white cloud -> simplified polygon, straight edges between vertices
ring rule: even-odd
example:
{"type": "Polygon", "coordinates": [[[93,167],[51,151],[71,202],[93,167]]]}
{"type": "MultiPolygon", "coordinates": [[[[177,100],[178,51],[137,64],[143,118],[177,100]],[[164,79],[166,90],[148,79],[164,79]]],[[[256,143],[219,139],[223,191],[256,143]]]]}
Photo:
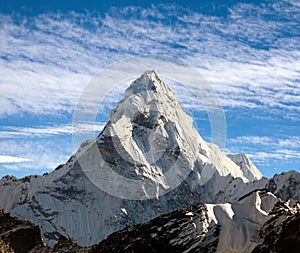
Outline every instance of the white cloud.
{"type": "Polygon", "coordinates": [[[0,163],[19,163],[32,161],[30,159],[18,157],[12,156],[8,156],[0,155],[0,163]]]}
{"type": "MultiPolygon", "coordinates": [[[[274,136],[239,136],[239,137],[227,139],[227,141],[229,145],[236,144],[241,144],[245,146],[254,145],[264,146],[268,146],[269,148],[270,149],[275,148],[279,150],[284,149],[290,148],[291,149],[295,149],[300,148],[300,136],[291,136],[284,138],[276,138],[275,140],[274,136]]],[[[300,154],[297,155],[300,156],[300,154]]]]}
{"type": "MultiPolygon", "coordinates": [[[[285,138],[277,138],[273,136],[240,136],[235,138],[227,139],[228,143],[226,153],[240,153],[242,152],[248,154],[251,159],[260,167],[268,167],[273,170],[281,167],[280,171],[284,168],[286,170],[291,167],[298,170],[297,165],[300,161],[300,155],[299,151],[300,147],[300,136],[289,136],[285,138]]],[[[270,176],[273,174],[269,174],[270,176]]]]}
{"type": "Polygon", "coordinates": [[[253,144],[268,145],[274,141],[273,139],[267,136],[240,136],[235,138],[229,139],[227,139],[227,142],[231,144],[253,144]]]}
{"type": "Polygon", "coordinates": [[[22,137],[43,137],[59,135],[71,134],[75,133],[97,132],[99,133],[103,128],[105,124],[104,123],[100,124],[99,123],[91,124],[84,123],[79,125],[75,128],[71,125],[58,125],[46,127],[18,127],[10,126],[0,127],[0,136],[2,139],[6,138],[8,139],[22,137]]]}
{"type": "Polygon", "coordinates": [[[271,159],[282,160],[286,161],[292,159],[300,159],[299,153],[298,151],[288,150],[276,150],[273,152],[253,152],[248,155],[254,159],[254,161],[259,161],[260,163],[271,159]]]}

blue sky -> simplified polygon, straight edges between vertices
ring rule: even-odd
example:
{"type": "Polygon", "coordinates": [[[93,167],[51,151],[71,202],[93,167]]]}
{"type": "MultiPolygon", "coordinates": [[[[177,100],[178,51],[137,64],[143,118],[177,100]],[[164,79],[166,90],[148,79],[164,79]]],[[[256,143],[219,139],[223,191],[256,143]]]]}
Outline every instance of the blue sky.
{"type": "MultiPolygon", "coordinates": [[[[0,7],[0,177],[9,174],[21,177],[30,174],[39,174],[53,170],[58,164],[66,162],[74,150],[72,140],[72,117],[76,103],[83,89],[100,70],[119,60],[132,56],[147,55],[159,55],[175,58],[197,69],[216,91],[223,106],[227,124],[227,139],[225,151],[229,153],[247,153],[265,176],[269,177],[276,173],[292,169],[300,171],[300,5],[297,0],[275,1],[162,1],[85,1],[37,1],[1,1],[0,7]]],[[[198,130],[205,140],[210,140],[210,127],[207,115],[203,111],[195,109],[197,102],[187,99],[190,94],[174,89],[182,103],[193,116],[198,130]]],[[[97,124],[98,132],[107,119],[104,115],[97,124]]],[[[118,101],[108,100],[107,109],[118,101]]]]}

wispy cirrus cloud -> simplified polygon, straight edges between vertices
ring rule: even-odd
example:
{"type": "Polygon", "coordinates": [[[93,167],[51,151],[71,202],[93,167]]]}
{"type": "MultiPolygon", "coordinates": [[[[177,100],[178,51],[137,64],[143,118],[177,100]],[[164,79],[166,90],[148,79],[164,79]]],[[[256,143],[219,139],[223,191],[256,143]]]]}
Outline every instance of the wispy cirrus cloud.
{"type": "Polygon", "coordinates": [[[277,169],[281,171],[284,171],[283,167],[291,169],[299,169],[298,165],[300,161],[300,155],[299,151],[300,147],[300,136],[288,136],[284,138],[277,138],[273,136],[240,136],[235,138],[227,139],[228,143],[226,153],[247,153],[251,158],[259,167],[264,166],[272,168],[272,170],[268,171],[268,176],[272,176],[273,169],[277,169]]]}
{"type": "Polygon", "coordinates": [[[266,161],[270,159],[282,160],[286,161],[292,158],[300,159],[298,151],[287,149],[279,149],[281,150],[276,150],[273,152],[254,152],[251,154],[250,154],[257,162],[257,160],[262,161],[266,161]]]}
{"type": "Polygon", "coordinates": [[[300,72],[299,29],[296,29],[299,18],[299,8],[297,4],[288,1],[281,3],[268,3],[263,5],[237,4],[229,10],[230,14],[226,17],[209,16],[174,6],[154,6],[148,10],[132,7],[112,10],[105,16],[71,12],[67,15],[61,14],[45,14],[31,18],[20,18],[1,15],[1,30],[0,37],[2,42],[0,63],[1,103],[0,115],[8,115],[20,112],[42,113],[58,113],[64,111],[71,112],[82,90],[92,77],[101,69],[114,61],[128,56],[148,54],[175,57],[198,68],[200,72],[217,90],[224,106],[254,107],[259,106],[280,107],[291,110],[299,110],[300,98],[300,72]],[[289,12],[282,12],[283,8],[289,12]],[[24,96],[29,92],[31,96],[24,96]]]}
{"type": "Polygon", "coordinates": [[[67,161],[73,152],[73,148],[72,143],[68,141],[68,138],[61,139],[51,138],[45,138],[41,139],[37,138],[28,139],[24,138],[25,139],[13,140],[15,139],[3,140],[0,141],[0,151],[1,157],[0,176],[4,175],[9,174],[16,172],[21,173],[22,176],[28,174],[28,172],[33,173],[48,171],[52,171],[58,165],[67,161]],[[14,153],[14,156],[9,155],[14,153]]]}
{"type": "Polygon", "coordinates": [[[22,127],[8,126],[0,127],[0,135],[1,139],[10,139],[22,137],[46,137],[60,135],[70,135],[76,132],[76,133],[95,132],[100,132],[103,128],[105,124],[105,123],[101,124],[97,123],[91,124],[84,123],[79,125],[76,128],[71,125],[59,125],[44,127],[46,126],[38,127],[22,127]]]}
{"type": "MultiPolygon", "coordinates": [[[[233,144],[258,145],[272,147],[280,149],[291,147],[289,148],[300,148],[300,136],[289,136],[285,138],[280,139],[280,138],[276,139],[272,138],[269,136],[239,136],[239,137],[228,139],[227,140],[228,144],[233,144]]],[[[297,155],[300,157],[300,154],[297,155]]]]}

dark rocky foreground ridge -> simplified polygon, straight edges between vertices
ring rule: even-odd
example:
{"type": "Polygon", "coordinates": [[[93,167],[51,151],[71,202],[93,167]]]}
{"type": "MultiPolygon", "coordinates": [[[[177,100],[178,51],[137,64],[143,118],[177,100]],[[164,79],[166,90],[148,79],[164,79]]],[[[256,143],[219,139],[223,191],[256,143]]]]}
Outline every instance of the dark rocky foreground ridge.
{"type": "MultiPolygon", "coordinates": [[[[197,205],[186,208],[158,217],[147,223],[125,228],[108,236],[108,238],[96,245],[88,247],[82,247],[63,237],[61,237],[56,245],[52,248],[46,245],[42,238],[39,227],[27,221],[23,221],[10,215],[2,210],[0,212],[0,245],[1,253],[31,253],[35,252],[52,253],[72,252],[76,253],[117,252],[175,252],[224,252],[218,249],[222,224],[207,225],[211,215],[209,204],[202,203],[197,205]]],[[[294,201],[285,202],[277,198],[275,204],[268,214],[270,217],[259,229],[259,237],[255,246],[248,252],[259,253],[274,253],[293,252],[300,247],[300,207],[298,202],[294,201]]],[[[249,202],[252,196],[258,193],[262,198],[265,196],[271,196],[269,191],[265,190],[261,191],[255,191],[244,196],[240,201],[246,200],[249,202]]]]}
{"type": "Polygon", "coordinates": [[[5,211],[0,209],[0,247],[1,253],[35,253],[39,252],[44,253],[59,253],[76,252],[80,253],[87,252],[94,252],[92,246],[90,249],[79,246],[67,239],[63,237],[61,237],[57,244],[52,248],[50,247],[43,241],[39,227],[35,225],[28,221],[24,221],[12,216],[11,214],[3,212],[5,211]]]}

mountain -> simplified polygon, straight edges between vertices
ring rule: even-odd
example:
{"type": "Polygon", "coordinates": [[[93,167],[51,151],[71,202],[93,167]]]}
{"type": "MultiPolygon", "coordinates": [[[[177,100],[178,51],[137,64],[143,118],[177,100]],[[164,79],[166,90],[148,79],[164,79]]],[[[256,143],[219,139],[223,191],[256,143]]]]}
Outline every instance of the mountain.
{"type": "Polygon", "coordinates": [[[254,190],[267,188],[285,198],[299,196],[299,174],[295,172],[279,176],[272,181],[265,178],[245,155],[226,155],[215,145],[204,141],[193,126],[192,119],[181,108],[173,92],[157,75],[154,71],[147,71],[140,77],[134,81],[126,91],[124,97],[111,112],[109,121],[96,139],[85,141],[67,163],[59,166],[51,173],[40,176],[30,176],[20,179],[10,176],[3,177],[0,181],[0,208],[23,220],[28,220],[40,227],[44,239],[50,246],[54,246],[62,236],[82,246],[90,246],[98,243],[109,235],[126,227],[147,222],[161,215],[202,203],[213,204],[235,205],[240,197],[254,190]]]}

